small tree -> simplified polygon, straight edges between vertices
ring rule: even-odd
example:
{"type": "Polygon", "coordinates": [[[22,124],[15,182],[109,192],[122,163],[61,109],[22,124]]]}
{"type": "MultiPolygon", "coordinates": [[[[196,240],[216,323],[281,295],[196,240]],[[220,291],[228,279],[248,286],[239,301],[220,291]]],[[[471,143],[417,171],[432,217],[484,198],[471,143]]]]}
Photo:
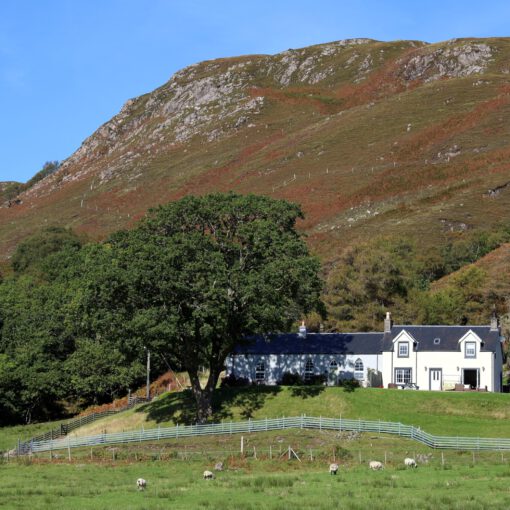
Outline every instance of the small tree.
{"type": "Polygon", "coordinates": [[[131,310],[130,334],[141,351],[142,345],[171,358],[188,372],[197,406],[197,420],[204,422],[212,413],[211,398],[227,356],[250,335],[286,329],[303,314],[313,310],[322,310],[320,299],[321,281],[318,275],[320,267],[318,260],[309,255],[305,244],[295,228],[296,219],[304,217],[299,207],[284,201],[253,195],[243,196],[230,193],[186,198],[150,211],[146,219],[133,231],[116,233],[109,241],[109,258],[119,277],[110,279],[109,285],[103,287],[112,296],[108,308],[116,307],[114,296],[123,296],[122,309],[128,303],[131,310]],[[210,371],[205,387],[199,383],[199,367],[205,365],[210,371]]]}

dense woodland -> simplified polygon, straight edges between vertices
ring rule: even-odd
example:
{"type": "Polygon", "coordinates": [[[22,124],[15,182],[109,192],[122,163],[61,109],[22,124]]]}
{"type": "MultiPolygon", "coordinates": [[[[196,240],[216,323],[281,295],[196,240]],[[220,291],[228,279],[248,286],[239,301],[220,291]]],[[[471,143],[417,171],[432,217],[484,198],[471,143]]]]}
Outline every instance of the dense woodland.
{"type": "MultiPolygon", "coordinates": [[[[314,276],[319,268],[294,230],[295,219],[303,215],[295,205],[258,197],[258,205],[267,208],[262,222],[245,232],[238,225],[234,245],[229,237],[215,236],[213,245],[204,246],[202,237],[192,242],[199,221],[193,216],[193,235],[183,227],[171,229],[200,206],[190,198],[185,209],[161,208],[131,232],[118,232],[102,243],[90,242],[63,228],[47,228],[20,244],[11,260],[12,270],[0,283],[0,424],[26,422],[50,418],[122,395],[144,380],[145,345],[154,350],[153,375],[167,370],[168,363],[179,369],[193,370],[186,355],[187,344],[199,352],[203,343],[236,329],[248,332],[289,327],[302,313],[307,315],[310,328],[329,330],[381,330],[384,311],[391,309],[396,322],[438,324],[488,323],[493,307],[505,315],[507,296],[484,290],[485,272],[472,263],[510,239],[510,225],[502,225],[491,232],[479,230],[452,237],[442,246],[425,252],[409,240],[381,238],[367,244],[349,247],[329,269],[323,284],[314,276]],[[256,310],[242,311],[237,302],[227,310],[224,304],[215,290],[222,278],[235,279],[240,290],[258,298],[256,310]],[[259,281],[239,261],[238,246],[246,246],[256,238],[264,240],[253,249],[261,253],[274,252],[271,265],[260,255],[261,267],[272,269],[259,281]],[[190,288],[207,297],[192,310],[182,311],[186,301],[193,301],[190,288]],[[186,334],[189,343],[172,345],[172,338],[186,334]],[[181,278],[179,271],[190,261],[186,269],[193,277],[181,278]],[[193,314],[193,322],[182,321],[183,313],[193,314]],[[318,300],[321,288],[327,314],[318,300]],[[279,292],[274,292],[273,282],[279,282],[279,292]],[[230,320],[219,321],[218,313],[230,320]],[[275,238],[276,231],[286,234],[275,238]],[[216,252],[217,244],[225,251],[216,252]],[[269,223],[278,217],[278,224],[269,223]]],[[[207,217],[210,234],[217,219],[224,228],[226,213],[207,217]]],[[[211,360],[209,346],[192,364],[211,360]]]]}

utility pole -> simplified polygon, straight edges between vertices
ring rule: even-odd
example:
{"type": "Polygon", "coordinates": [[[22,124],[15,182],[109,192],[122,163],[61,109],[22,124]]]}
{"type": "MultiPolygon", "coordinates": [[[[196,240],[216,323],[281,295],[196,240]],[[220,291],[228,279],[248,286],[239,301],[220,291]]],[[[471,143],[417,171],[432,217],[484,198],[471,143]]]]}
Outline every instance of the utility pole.
{"type": "Polygon", "coordinates": [[[147,366],[146,385],[146,397],[147,403],[150,399],[150,351],[151,350],[147,349],[147,366]]]}

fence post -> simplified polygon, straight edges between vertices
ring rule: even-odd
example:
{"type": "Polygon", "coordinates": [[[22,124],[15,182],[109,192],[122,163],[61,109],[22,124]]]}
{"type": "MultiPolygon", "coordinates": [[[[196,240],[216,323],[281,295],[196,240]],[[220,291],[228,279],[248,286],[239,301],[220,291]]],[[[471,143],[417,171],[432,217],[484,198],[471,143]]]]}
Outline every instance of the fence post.
{"type": "Polygon", "coordinates": [[[319,429],[322,430],[322,417],[320,414],[319,421],[319,429]]]}
{"type": "Polygon", "coordinates": [[[177,422],[176,427],[176,439],[178,439],[179,435],[179,425],[177,422]]]}

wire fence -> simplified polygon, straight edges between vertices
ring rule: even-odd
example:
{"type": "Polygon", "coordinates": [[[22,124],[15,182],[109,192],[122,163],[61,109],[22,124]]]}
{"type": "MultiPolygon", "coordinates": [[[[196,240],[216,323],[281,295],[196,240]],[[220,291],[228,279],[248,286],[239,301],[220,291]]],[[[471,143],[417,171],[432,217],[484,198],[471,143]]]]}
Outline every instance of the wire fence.
{"type": "Polygon", "coordinates": [[[492,450],[505,451],[510,450],[510,438],[453,437],[449,436],[435,436],[413,426],[392,422],[357,420],[339,418],[311,417],[303,415],[298,417],[285,417],[272,419],[250,420],[239,422],[224,422],[215,424],[193,425],[159,428],[118,433],[105,433],[93,436],[75,437],[68,436],[61,438],[38,441],[33,440],[28,443],[18,444],[17,455],[22,455],[39,452],[76,448],[113,445],[118,444],[190,437],[248,433],[297,428],[341,431],[372,432],[396,435],[414,440],[434,449],[479,450],[492,450]]]}
{"type": "Polygon", "coordinates": [[[136,396],[130,396],[127,403],[114,409],[108,409],[103,411],[95,412],[74,419],[61,424],[57,427],[45,433],[35,436],[24,442],[19,442],[16,449],[18,453],[23,453],[30,450],[31,445],[56,440],[66,436],[73,431],[97,420],[129,409],[139,403],[147,402],[147,398],[136,396]]]}

